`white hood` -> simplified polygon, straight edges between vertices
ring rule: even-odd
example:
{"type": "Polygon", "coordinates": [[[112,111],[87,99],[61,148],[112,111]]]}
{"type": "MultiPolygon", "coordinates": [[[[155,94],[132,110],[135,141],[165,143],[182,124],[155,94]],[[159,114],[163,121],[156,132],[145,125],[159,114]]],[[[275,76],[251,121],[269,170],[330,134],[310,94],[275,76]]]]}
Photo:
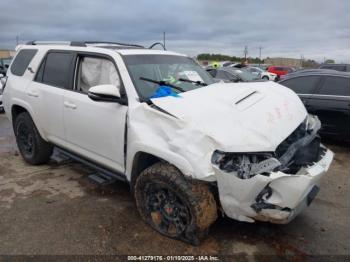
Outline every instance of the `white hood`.
{"type": "Polygon", "coordinates": [[[306,118],[307,114],[304,106],[296,94],[292,90],[273,82],[255,82],[253,83],[219,83],[180,94],[181,97],[167,97],[152,99],[154,104],[186,122],[194,128],[199,130],[207,135],[219,145],[217,149],[228,152],[249,152],[274,151],[279,144],[298,127],[299,124],[306,118]]]}

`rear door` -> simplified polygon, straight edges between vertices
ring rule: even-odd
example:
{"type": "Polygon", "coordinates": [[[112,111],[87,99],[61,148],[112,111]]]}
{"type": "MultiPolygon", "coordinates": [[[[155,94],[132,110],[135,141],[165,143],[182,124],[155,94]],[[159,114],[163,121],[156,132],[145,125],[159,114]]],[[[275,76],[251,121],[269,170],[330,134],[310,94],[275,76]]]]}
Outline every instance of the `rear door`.
{"type": "Polygon", "coordinates": [[[350,78],[346,77],[334,76],[325,76],[320,86],[315,94],[309,104],[310,108],[310,112],[318,115],[322,123],[322,130],[324,133],[344,135],[345,136],[349,136],[350,132],[350,78]]]}
{"type": "Polygon", "coordinates": [[[321,77],[319,76],[302,76],[298,77],[292,78],[281,82],[279,83],[291,89],[296,93],[297,93],[304,104],[307,110],[310,112],[314,110],[311,105],[312,101],[311,101],[314,94],[319,83],[320,83],[321,77]]]}
{"type": "Polygon", "coordinates": [[[73,70],[73,52],[56,50],[50,50],[46,55],[42,62],[36,74],[35,78],[27,88],[26,93],[33,109],[38,117],[39,125],[47,138],[52,142],[58,145],[65,145],[65,138],[63,120],[63,99],[65,90],[70,89],[72,84],[73,70]]]}
{"type": "Polygon", "coordinates": [[[124,91],[120,76],[113,58],[108,56],[78,52],[76,58],[74,84],[73,90],[66,92],[64,98],[64,125],[68,147],[72,151],[90,160],[103,165],[108,168],[124,173],[124,150],[126,115],[128,107],[117,103],[97,102],[90,99],[87,94],[89,89],[93,86],[105,84],[111,84],[120,89],[120,93],[126,95],[124,91]]]}

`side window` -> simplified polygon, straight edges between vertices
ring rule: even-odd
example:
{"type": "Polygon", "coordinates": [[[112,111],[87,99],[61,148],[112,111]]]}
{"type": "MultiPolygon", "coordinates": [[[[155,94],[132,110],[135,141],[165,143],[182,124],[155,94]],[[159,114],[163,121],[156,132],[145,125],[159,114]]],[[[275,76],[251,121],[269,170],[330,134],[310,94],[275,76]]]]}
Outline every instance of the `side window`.
{"type": "Polygon", "coordinates": [[[224,71],[218,70],[216,76],[216,78],[225,80],[229,80],[229,77],[224,71]]]}
{"type": "Polygon", "coordinates": [[[20,50],[18,54],[16,55],[15,59],[12,64],[11,69],[11,73],[18,76],[23,76],[23,75],[29,64],[37,52],[37,49],[22,49],[24,50],[20,50]]]}
{"type": "Polygon", "coordinates": [[[212,77],[216,77],[217,71],[218,70],[213,69],[212,70],[208,70],[208,72],[212,77]]]}
{"type": "Polygon", "coordinates": [[[327,95],[350,96],[350,78],[342,77],[327,77],[319,91],[320,94],[327,95]]]}
{"type": "Polygon", "coordinates": [[[104,58],[100,58],[84,56],[79,56],[79,63],[77,75],[76,80],[76,85],[75,89],[80,92],[87,93],[90,88],[91,87],[99,85],[110,84],[114,85],[120,89],[120,81],[118,73],[114,63],[109,60],[104,58]]]}
{"type": "MultiPolygon", "coordinates": [[[[69,52],[57,52],[49,52],[46,57],[45,65],[43,70],[44,70],[42,77],[42,83],[58,87],[69,89],[70,87],[69,85],[71,77],[72,76],[71,71],[73,59],[73,53],[69,52]]],[[[40,71],[43,68],[39,68],[38,76],[40,76],[40,71]]]]}
{"type": "Polygon", "coordinates": [[[281,84],[291,89],[295,92],[299,94],[313,94],[314,92],[314,90],[320,78],[319,76],[306,76],[304,77],[299,77],[290,79],[282,82],[281,84]]]}

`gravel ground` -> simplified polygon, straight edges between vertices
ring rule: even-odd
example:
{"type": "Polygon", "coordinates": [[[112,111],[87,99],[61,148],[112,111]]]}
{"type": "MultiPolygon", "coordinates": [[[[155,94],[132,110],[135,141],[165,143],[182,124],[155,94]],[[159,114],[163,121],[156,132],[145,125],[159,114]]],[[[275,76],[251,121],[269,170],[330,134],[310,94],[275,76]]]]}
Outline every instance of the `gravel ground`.
{"type": "MultiPolygon", "coordinates": [[[[107,187],[98,186],[87,178],[88,170],[78,163],[54,164],[39,166],[28,166],[17,153],[10,125],[4,116],[0,114],[0,254],[5,255],[198,255],[216,255],[223,258],[227,255],[239,255],[250,260],[261,255],[287,255],[296,260],[305,260],[320,255],[335,256],[341,260],[347,258],[339,255],[350,255],[350,200],[349,179],[350,161],[350,145],[328,142],[328,146],[336,153],[333,165],[322,181],[320,192],[310,207],[288,225],[274,225],[266,223],[249,224],[221,217],[212,227],[209,236],[200,246],[196,247],[163,237],[144,224],[138,214],[127,184],[121,182],[107,187]]],[[[327,257],[321,256],[318,259],[327,257]]]]}

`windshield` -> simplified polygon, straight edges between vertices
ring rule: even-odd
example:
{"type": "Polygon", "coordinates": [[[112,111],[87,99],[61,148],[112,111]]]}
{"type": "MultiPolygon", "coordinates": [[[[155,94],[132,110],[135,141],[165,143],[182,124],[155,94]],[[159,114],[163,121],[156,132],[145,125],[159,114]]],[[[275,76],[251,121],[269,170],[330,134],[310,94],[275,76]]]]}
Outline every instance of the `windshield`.
{"type": "Polygon", "coordinates": [[[245,69],[241,68],[242,69],[233,69],[233,71],[236,75],[237,73],[241,79],[245,81],[251,81],[259,79],[259,77],[253,74],[249,71],[245,69]]]}
{"type": "MultiPolygon", "coordinates": [[[[185,79],[193,81],[197,81],[208,84],[213,84],[214,80],[209,74],[190,58],[181,56],[169,55],[126,55],[123,57],[134,84],[140,97],[149,98],[155,94],[160,85],[139,79],[140,77],[160,81],[164,81],[179,87],[185,91],[189,91],[198,88],[203,88],[203,86],[193,83],[178,80],[180,79],[185,79]]],[[[180,91],[173,89],[174,92],[179,93],[180,91]]]]}

